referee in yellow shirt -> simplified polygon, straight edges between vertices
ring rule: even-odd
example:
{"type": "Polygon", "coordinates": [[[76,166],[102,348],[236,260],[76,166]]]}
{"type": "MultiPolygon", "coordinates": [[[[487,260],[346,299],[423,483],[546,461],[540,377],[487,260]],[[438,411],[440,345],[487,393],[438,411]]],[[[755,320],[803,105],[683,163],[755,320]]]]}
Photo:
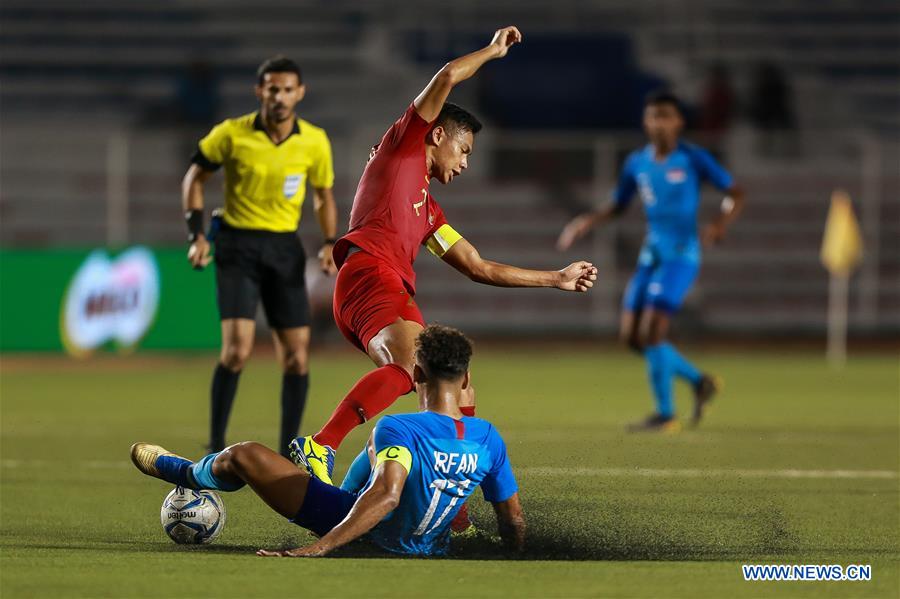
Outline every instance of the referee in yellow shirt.
{"type": "Polygon", "coordinates": [[[193,268],[202,268],[212,260],[203,222],[204,184],[218,168],[224,167],[225,197],[223,220],[215,240],[217,299],[222,331],[222,347],[211,385],[211,411],[210,450],[219,451],[225,447],[225,432],[241,372],[252,350],[255,333],[255,316],[260,299],[273,332],[278,359],[283,370],[279,451],[286,456],[288,443],[297,435],[309,385],[308,356],[310,313],[304,278],[306,254],[296,233],[308,181],[313,189],[315,214],[325,240],[318,255],[322,270],[330,275],[337,272],[331,255],[336,233],[337,213],[332,191],[334,177],[330,143],[324,130],[296,117],[294,109],[306,92],[297,63],[280,56],[266,60],[259,68],[256,95],[260,103],[260,111],[224,121],[215,127],[201,141],[182,183],[182,196],[191,245],[187,256],[193,268]]]}

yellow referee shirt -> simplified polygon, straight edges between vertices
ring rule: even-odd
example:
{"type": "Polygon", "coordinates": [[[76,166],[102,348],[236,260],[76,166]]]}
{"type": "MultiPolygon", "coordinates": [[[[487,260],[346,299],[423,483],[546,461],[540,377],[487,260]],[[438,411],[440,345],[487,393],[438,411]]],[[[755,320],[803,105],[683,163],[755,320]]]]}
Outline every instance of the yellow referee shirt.
{"type": "Polygon", "coordinates": [[[334,175],[330,143],[324,130],[298,118],[291,135],[277,146],[267,135],[258,112],[227,120],[216,126],[199,143],[199,151],[192,160],[206,170],[215,170],[221,166],[225,168],[225,194],[224,221],[232,227],[280,232],[289,232],[297,229],[305,196],[307,180],[315,188],[329,188],[333,186],[334,175]]]}

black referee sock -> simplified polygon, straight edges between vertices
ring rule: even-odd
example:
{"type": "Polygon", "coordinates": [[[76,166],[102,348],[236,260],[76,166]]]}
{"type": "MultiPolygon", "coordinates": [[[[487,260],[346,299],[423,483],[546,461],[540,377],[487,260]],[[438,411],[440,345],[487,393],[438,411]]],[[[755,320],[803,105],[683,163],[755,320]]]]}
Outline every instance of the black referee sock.
{"type": "Polygon", "coordinates": [[[219,363],[214,372],[211,389],[211,407],[210,452],[217,452],[225,448],[225,434],[232,406],[236,393],[241,372],[234,372],[219,363]]]}
{"type": "Polygon", "coordinates": [[[287,458],[289,453],[288,445],[298,434],[300,424],[306,401],[309,384],[309,374],[284,374],[282,380],[281,403],[281,426],[279,452],[287,458]]]}

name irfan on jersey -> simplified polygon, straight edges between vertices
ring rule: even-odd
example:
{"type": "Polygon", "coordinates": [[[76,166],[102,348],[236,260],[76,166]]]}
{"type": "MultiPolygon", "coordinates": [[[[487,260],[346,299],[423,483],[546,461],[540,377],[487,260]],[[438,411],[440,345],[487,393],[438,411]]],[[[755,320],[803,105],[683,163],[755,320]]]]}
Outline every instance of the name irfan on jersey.
{"type": "Polygon", "coordinates": [[[476,471],[478,457],[477,453],[446,453],[438,451],[434,451],[434,469],[448,475],[455,466],[454,474],[468,474],[476,471]]]}

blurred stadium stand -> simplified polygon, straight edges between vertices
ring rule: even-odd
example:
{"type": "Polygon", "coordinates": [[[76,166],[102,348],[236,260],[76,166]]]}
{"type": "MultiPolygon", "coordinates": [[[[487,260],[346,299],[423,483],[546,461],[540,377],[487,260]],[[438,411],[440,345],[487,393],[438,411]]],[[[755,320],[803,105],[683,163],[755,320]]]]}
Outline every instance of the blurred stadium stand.
{"type": "MultiPolygon", "coordinates": [[[[797,125],[774,146],[742,116],[714,146],[747,189],[748,208],[724,246],[707,252],[700,281],[689,300],[678,329],[759,334],[824,331],[828,282],[817,257],[831,190],[845,187],[854,199],[864,232],[866,257],[851,296],[851,329],[860,334],[897,335],[900,325],[900,7],[895,1],[800,0],[642,1],[511,0],[442,2],[269,0],[254,2],[220,1],[6,0],[0,7],[0,242],[5,248],[184,243],[179,210],[179,184],[194,142],[209,124],[184,116],[185,79],[191,64],[209,65],[214,93],[206,100],[218,119],[254,110],[253,73],[263,58],[281,52],[300,61],[310,90],[301,107],[303,117],[326,128],[333,140],[337,173],[336,194],[345,218],[369,148],[446,58],[477,48],[497,26],[513,23],[521,27],[527,43],[456,91],[453,98],[487,116],[469,174],[449,187],[432,188],[451,220],[488,257],[536,267],[559,268],[570,258],[590,257],[601,267],[601,283],[594,293],[578,297],[548,292],[498,290],[470,284],[426,253],[419,261],[420,299],[427,318],[478,332],[521,334],[607,332],[615,329],[618,299],[636,256],[643,225],[637,204],[621,222],[564,257],[552,250],[556,235],[573,212],[606,196],[623,155],[642,142],[637,123],[641,94],[663,80],[694,104],[709,66],[717,61],[730,67],[739,99],[749,95],[753,71],[762,60],[777,64],[790,83],[797,125]]],[[[311,217],[301,227],[310,250],[318,238],[311,217]]],[[[707,193],[707,213],[718,205],[716,194],[707,193]]],[[[211,188],[207,203],[218,204],[211,188]]]]}

